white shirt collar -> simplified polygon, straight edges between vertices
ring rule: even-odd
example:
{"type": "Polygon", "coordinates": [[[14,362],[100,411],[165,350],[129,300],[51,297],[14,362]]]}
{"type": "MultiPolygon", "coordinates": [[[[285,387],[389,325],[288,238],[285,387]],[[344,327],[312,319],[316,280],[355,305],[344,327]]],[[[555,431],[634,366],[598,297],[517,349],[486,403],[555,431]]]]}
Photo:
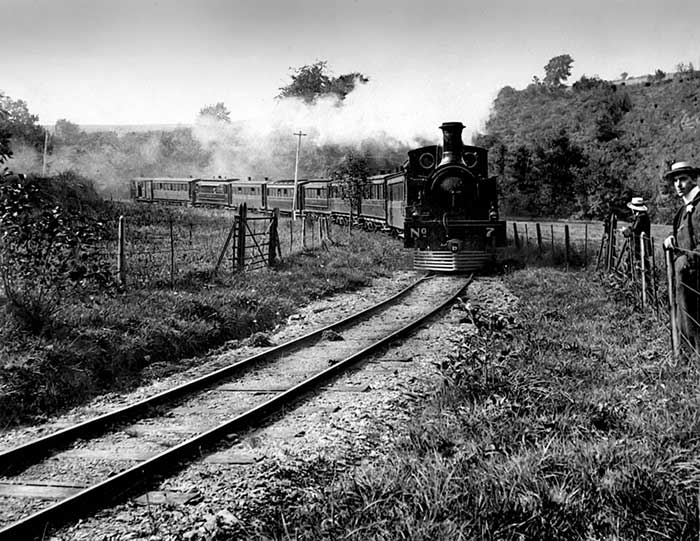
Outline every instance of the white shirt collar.
{"type": "Polygon", "coordinates": [[[686,205],[691,203],[696,196],[700,193],[700,188],[699,186],[695,186],[688,194],[683,196],[683,200],[686,205]]]}

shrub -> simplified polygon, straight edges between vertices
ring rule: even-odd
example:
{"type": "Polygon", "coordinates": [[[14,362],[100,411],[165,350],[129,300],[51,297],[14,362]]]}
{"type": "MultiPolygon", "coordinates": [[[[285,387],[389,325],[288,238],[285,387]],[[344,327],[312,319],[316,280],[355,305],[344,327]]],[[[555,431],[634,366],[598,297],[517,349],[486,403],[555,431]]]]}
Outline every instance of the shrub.
{"type": "MultiPolygon", "coordinates": [[[[91,216],[83,202],[75,176],[65,176],[55,179],[24,179],[13,176],[0,186],[0,278],[9,302],[9,311],[32,332],[38,333],[46,330],[65,298],[78,295],[96,286],[100,287],[110,283],[110,272],[107,260],[98,253],[97,245],[104,232],[103,224],[91,216]]],[[[83,187],[89,182],[80,178],[84,182],[83,187]]]]}

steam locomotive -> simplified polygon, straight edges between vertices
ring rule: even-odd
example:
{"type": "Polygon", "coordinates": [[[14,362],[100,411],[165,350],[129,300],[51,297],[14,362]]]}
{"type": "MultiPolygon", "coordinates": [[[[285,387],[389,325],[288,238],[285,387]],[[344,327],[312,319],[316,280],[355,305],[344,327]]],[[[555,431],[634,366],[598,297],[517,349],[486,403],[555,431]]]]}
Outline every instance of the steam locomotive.
{"type": "Polygon", "coordinates": [[[488,177],[487,150],[479,147],[464,145],[461,136],[464,125],[459,122],[448,122],[439,127],[443,130],[443,145],[426,146],[409,151],[407,160],[401,168],[370,177],[358,210],[351,214],[348,202],[343,198],[340,183],[327,179],[305,179],[297,182],[296,191],[293,180],[259,181],[230,178],[136,178],[131,181],[132,199],[138,202],[229,208],[245,203],[249,209],[265,212],[277,208],[283,214],[289,214],[296,209],[306,214],[327,216],[339,223],[346,223],[352,219],[368,230],[381,229],[393,231],[403,235],[405,247],[414,250],[415,269],[445,271],[470,271],[482,268],[493,256],[498,247],[506,245],[506,222],[499,220],[496,177],[488,177]]]}
{"type": "Polygon", "coordinates": [[[427,146],[409,151],[409,160],[406,168],[407,188],[405,205],[404,236],[404,247],[415,249],[414,264],[416,269],[451,271],[468,271],[480,269],[492,258],[496,249],[506,244],[506,222],[499,219],[496,177],[488,177],[487,149],[463,144],[461,135],[464,128],[461,122],[446,122],[439,127],[443,132],[443,146],[427,146]]]}

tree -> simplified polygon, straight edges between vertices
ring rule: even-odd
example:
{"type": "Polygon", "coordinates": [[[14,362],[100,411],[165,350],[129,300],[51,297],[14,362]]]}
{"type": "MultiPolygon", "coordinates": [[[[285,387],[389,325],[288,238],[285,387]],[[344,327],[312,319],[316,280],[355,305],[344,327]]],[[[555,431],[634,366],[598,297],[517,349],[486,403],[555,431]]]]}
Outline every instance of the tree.
{"type": "Polygon", "coordinates": [[[351,211],[350,223],[352,223],[352,212],[359,213],[361,200],[367,188],[369,172],[368,160],[364,155],[360,154],[353,150],[349,150],[338,164],[330,171],[329,176],[332,180],[339,183],[341,197],[349,203],[351,211]]]}
{"type": "Polygon", "coordinates": [[[658,82],[664,80],[666,76],[666,73],[660,69],[657,69],[654,74],[655,75],[649,75],[647,78],[648,81],[653,82],[658,82]]]}
{"type": "Polygon", "coordinates": [[[545,72],[544,84],[548,86],[557,88],[563,86],[563,81],[566,81],[571,74],[571,67],[574,61],[572,57],[568,54],[564,54],[551,58],[544,68],[545,72]]]}
{"type": "Polygon", "coordinates": [[[230,115],[230,111],[226,109],[224,102],[218,102],[214,105],[209,105],[200,109],[198,116],[201,119],[208,119],[220,122],[231,123],[230,115]]]}
{"type": "Polygon", "coordinates": [[[291,77],[292,81],[287,85],[281,88],[277,99],[290,98],[298,98],[309,104],[314,103],[319,97],[327,95],[334,95],[341,101],[351,92],[355,89],[358,83],[365,84],[370,80],[358,71],[334,77],[329,74],[326,61],[317,61],[316,63],[295,69],[291,77]]]}
{"type": "Polygon", "coordinates": [[[612,85],[606,81],[604,81],[597,76],[588,77],[584,74],[579,80],[572,85],[572,90],[582,92],[589,91],[596,88],[608,88],[612,85]]]}
{"type": "Polygon", "coordinates": [[[0,132],[5,132],[10,134],[11,139],[23,142],[41,152],[43,148],[45,131],[38,123],[39,117],[30,113],[26,102],[22,100],[13,100],[4,94],[0,94],[0,109],[5,112],[0,118],[0,132]]]}
{"type": "Polygon", "coordinates": [[[627,79],[629,75],[628,72],[622,72],[620,75],[620,79],[624,81],[625,80],[627,79]]]}
{"type": "Polygon", "coordinates": [[[352,72],[354,73],[345,74],[330,80],[330,92],[338,96],[340,100],[343,100],[348,94],[354,90],[358,82],[364,84],[370,80],[359,72],[352,72]]]}
{"type": "Polygon", "coordinates": [[[537,176],[542,185],[540,192],[540,209],[545,215],[556,216],[569,216],[575,210],[574,205],[582,189],[578,180],[582,178],[581,172],[586,164],[586,157],[583,149],[573,142],[565,128],[561,128],[545,135],[535,149],[534,155],[535,159],[537,176]]]}
{"type": "Polygon", "coordinates": [[[79,145],[84,142],[86,134],[78,125],[65,119],[60,119],[56,121],[54,129],[54,140],[62,145],[69,146],[79,145]]]}
{"type": "MultiPolygon", "coordinates": [[[[0,92],[0,166],[4,165],[7,160],[12,157],[12,153],[10,145],[10,139],[11,135],[9,131],[5,126],[10,113],[3,108],[2,103],[3,94],[0,92]]],[[[7,167],[3,167],[0,173],[0,177],[5,175],[7,172],[7,167]]]]}

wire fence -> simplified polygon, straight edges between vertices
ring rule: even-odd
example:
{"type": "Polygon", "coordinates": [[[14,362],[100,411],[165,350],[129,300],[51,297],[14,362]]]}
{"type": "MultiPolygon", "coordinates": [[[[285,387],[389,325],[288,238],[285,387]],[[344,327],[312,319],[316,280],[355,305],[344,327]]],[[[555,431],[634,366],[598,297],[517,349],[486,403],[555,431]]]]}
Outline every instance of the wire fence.
{"type": "Polygon", "coordinates": [[[578,224],[562,222],[549,222],[527,221],[522,220],[514,221],[508,220],[507,225],[507,241],[510,246],[524,253],[555,264],[562,264],[568,269],[572,267],[581,268],[587,266],[591,260],[595,243],[591,237],[593,228],[589,229],[589,224],[578,224]]]}
{"type": "Polygon", "coordinates": [[[663,321],[668,322],[670,342],[674,357],[700,358],[700,251],[684,249],[666,240],[673,233],[672,226],[652,225],[651,234],[632,235],[629,223],[611,217],[603,222],[540,222],[520,220],[508,222],[508,238],[511,245],[544,256],[550,256],[552,262],[568,266],[592,267],[615,280],[618,285],[630,293],[630,297],[640,310],[654,310],[663,321]]]}
{"type": "Polygon", "coordinates": [[[331,226],[329,220],[312,216],[282,217],[275,211],[270,214],[249,214],[243,204],[235,212],[200,209],[169,209],[164,212],[148,213],[140,209],[122,215],[115,227],[118,231],[115,240],[105,244],[104,251],[113,258],[115,275],[121,283],[131,288],[172,287],[185,284],[192,279],[209,279],[216,275],[220,278],[244,270],[260,269],[305,250],[326,248],[331,238],[331,226]]]}

